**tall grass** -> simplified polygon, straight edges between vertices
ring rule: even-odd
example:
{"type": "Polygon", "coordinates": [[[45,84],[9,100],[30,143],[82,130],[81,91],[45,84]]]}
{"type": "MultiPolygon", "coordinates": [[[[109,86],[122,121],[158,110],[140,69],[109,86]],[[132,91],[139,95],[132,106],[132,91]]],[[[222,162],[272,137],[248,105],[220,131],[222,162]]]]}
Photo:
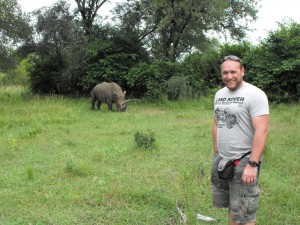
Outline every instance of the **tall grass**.
{"type": "MultiPolygon", "coordinates": [[[[205,224],[195,219],[197,213],[217,218],[217,224],[227,224],[227,210],[214,209],[211,205],[210,168],[212,155],[211,128],[213,112],[212,97],[192,101],[170,102],[158,104],[131,103],[125,113],[109,113],[105,104],[100,111],[90,111],[90,99],[82,98],[66,98],[59,96],[30,96],[21,88],[12,87],[6,88],[1,87],[0,92],[0,173],[0,224],[149,224],[182,224],[175,206],[180,205],[189,219],[187,224],[205,224]],[[155,147],[148,150],[137,147],[134,136],[138,132],[155,134],[155,147]]],[[[260,182],[260,187],[262,191],[257,224],[266,225],[299,224],[300,201],[299,104],[290,106],[284,105],[271,105],[269,137],[266,148],[260,182]]]]}

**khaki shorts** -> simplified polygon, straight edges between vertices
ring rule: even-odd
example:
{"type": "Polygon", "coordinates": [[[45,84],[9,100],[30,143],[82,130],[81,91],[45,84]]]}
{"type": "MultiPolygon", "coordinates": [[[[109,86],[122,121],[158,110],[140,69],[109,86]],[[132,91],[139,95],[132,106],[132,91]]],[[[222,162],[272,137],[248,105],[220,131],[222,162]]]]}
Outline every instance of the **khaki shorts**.
{"type": "Polygon", "coordinates": [[[218,178],[217,165],[221,158],[218,154],[215,154],[212,164],[212,169],[211,180],[213,199],[213,206],[220,208],[228,208],[230,209],[233,221],[240,223],[246,223],[255,222],[256,218],[256,214],[255,213],[258,207],[258,199],[260,191],[256,179],[256,182],[249,185],[243,185],[241,178],[245,167],[249,161],[248,157],[243,158],[235,168],[234,174],[234,178],[230,180],[223,180],[218,178]]]}

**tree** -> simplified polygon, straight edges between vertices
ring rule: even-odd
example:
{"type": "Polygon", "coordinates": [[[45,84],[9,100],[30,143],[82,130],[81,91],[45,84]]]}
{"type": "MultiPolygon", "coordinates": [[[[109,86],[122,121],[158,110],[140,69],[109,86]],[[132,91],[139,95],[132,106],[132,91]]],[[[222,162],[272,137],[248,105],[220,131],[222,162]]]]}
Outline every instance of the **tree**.
{"type": "Polygon", "coordinates": [[[123,23],[122,27],[127,27],[129,32],[140,33],[140,40],[144,40],[149,46],[153,55],[157,58],[168,60],[173,62],[182,56],[183,53],[189,52],[196,48],[200,50],[205,46],[211,42],[207,32],[221,32],[226,33],[233,38],[239,39],[244,37],[248,22],[256,19],[256,8],[258,0],[230,0],[226,1],[198,0],[133,0],[118,6],[116,13],[118,19],[123,23]]]}
{"type": "Polygon", "coordinates": [[[78,90],[82,74],[82,64],[80,63],[82,60],[82,56],[85,50],[86,41],[79,27],[75,22],[74,17],[70,14],[68,5],[65,1],[61,1],[46,10],[42,9],[35,12],[37,20],[35,27],[36,35],[37,36],[35,48],[35,56],[31,58],[34,65],[31,69],[31,74],[32,88],[34,92],[49,92],[49,91],[63,94],[73,92],[78,90]]]}
{"type": "Polygon", "coordinates": [[[0,73],[7,70],[13,68],[16,64],[15,58],[13,56],[13,47],[15,47],[17,43],[23,42],[29,38],[31,34],[31,29],[29,25],[29,16],[21,12],[20,6],[18,5],[16,0],[0,0],[0,63],[1,67],[0,68],[0,73]]]}
{"type": "Polygon", "coordinates": [[[76,2],[78,11],[81,15],[82,19],[82,21],[86,35],[91,35],[92,33],[93,23],[97,16],[97,13],[98,11],[104,3],[105,3],[109,0],[87,0],[89,1],[83,0],[73,0],[76,2]]]}
{"type": "Polygon", "coordinates": [[[90,39],[84,58],[83,64],[86,69],[85,74],[83,77],[82,84],[85,90],[89,90],[98,83],[104,81],[112,81],[116,82],[124,88],[129,88],[126,81],[129,70],[141,62],[147,62],[149,61],[147,52],[141,45],[137,43],[133,36],[129,38],[123,35],[119,30],[108,27],[102,27],[102,32],[99,31],[97,39],[92,40],[90,39]]]}
{"type": "Polygon", "coordinates": [[[35,12],[35,16],[37,17],[37,22],[35,26],[36,32],[38,36],[36,48],[36,53],[41,56],[46,56],[55,61],[62,67],[66,67],[66,62],[63,55],[65,49],[69,46],[72,41],[77,39],[77,35],[79,34],[73,21],[74,17],[70,14],[69,10],[69,6],[64,1],[60,1],[54,5],[50,8],[45,10],[41,9],[35,12]]]}
{"type": "Polygon", "coordinates": [[[245,62],[249,68],[247,77],[252,82],[266,91],[270,101],[275,102],[299,102],[300,94],[300,75],[299,77],[300,69],[300,24],[293,21],[284,21],[283,23],[279,23],[279,27],[276,31],[271,31],[266,39],[258,46],[250,51],[245,57],[245,62]]]}

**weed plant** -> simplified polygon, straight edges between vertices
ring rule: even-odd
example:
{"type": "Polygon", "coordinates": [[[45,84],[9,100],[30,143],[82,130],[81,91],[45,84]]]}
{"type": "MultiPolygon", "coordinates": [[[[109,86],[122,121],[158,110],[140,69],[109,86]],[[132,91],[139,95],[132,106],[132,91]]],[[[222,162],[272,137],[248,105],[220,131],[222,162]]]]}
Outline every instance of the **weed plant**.
{"type": "Polygon", "coordinates": [[[141,148],[148,150],[154,149],[153,148],[155,141],[155,137],[154,132],[145,133],[137,131],[134,135],[134,139],[138,147],[141,148]]]}
{"type": "MultiPolygon", "coordinates": [[[[16,87],[2,88],[0,90],[0,174],[0,224],[8,225],[27,224],[55,224],[59,225],[80,224],[120,224],[124,225],[143,224],[182,224],[176,208],[179,204],[188,218],[187,224],[206,224],[196,219],[197,213],[215,218],[218,224],[227,224],[227,210],[214,209],[211,202],[210,169],[213,153],[211,139],[211,129],[213,114],[213,96],[187,101],[166,102],[158,104],[142,103],[129,103],[125,113],[109,112],[104,104],[101,111],[90,111],[90,98],[69,98],[58,96],[36,96],[24,95],[24,89],[16,87]],[[133,138],[136,133],[145,134],[149,138],[149,130],[155,133],[155,147],[148,151],[141,151],[133,138]]],[[[260,206],[257,215],[259,225],[299,225],[300,199],[300,187],[299,104],[294,105],[272,105],[270,109],[270,120],[269,135],[262,165],[262,171],[259,182],[261,191],[260,206]]]]}

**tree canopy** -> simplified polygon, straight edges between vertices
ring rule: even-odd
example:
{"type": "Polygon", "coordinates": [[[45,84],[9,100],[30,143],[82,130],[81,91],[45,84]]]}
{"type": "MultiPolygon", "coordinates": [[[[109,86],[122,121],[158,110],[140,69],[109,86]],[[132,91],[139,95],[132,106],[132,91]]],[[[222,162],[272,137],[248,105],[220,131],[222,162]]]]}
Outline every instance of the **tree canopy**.
{"type": "Polygon", "coordinates": [[[90,1],[82,0],[73,0],[76,2],[77,6],[77,7],[76,11],[79,12],[82,18],[82,21],[84,28],[86,34],[89,35],[92,33],[93,29],[94,22],[96,18],[98,15],[98,10],[109,0],[88,0],[90,1]]]}
{"type": "MultiPolygon", "coordinates": [[[[50,7],[40,9],[32,13],[32,22],[30,27],[27,22],[29,18],[21,12],[15,0],[4,1],[0,0],[0,9],[3,13],[0,17],[0,29],[2,37],[1,48],[1,70],[8,64],[9,59],[16,61],[21,55],[15,54],[22,50],[24,60],[30,79],[31,90],[36,93],[81,94],[86,94],[98,83],[105,81],[115,81],[133,97],[147,98],[151,100],[193,98],[206,94],[222,85],[220,73],[220,60],[224,55],[233,54],[240,56],[243,60],[246,70],[245,79],[261,88],[265,91],[272,102],[299,102],[299,75],[300,29],[299,24],[291,21],[279,24],[278,30],[270,32],[268,37],[255,46],[248,42],[243,41],[249,23],[256,18],[258,0],[228,0],[224,1],[210,0],[127,0],[116,6],[113,21],[105,21],[103,17],[98,16],[98,11],[104,4],[110,2],[105,0],[74,0],[78,8],[73,13],[65,0],[58,1],[50,7]],[[213,36],[215,32],[238,42],[222,44],[213,36]],[[12,26],[21,18],[27,18],[25,27],[12,26]],[[34,35],[28,40],[31,29],[34,35]],[[10,7],[11,11],[6,11],[6,7],[10,7]],[[11,47],[13,43],[18,43],[15,47],[11,47]]],[[[4,79],[1,73],[0,81],[4,79]]],[[[12,75],[16,77],[17,71],[12,75]]]]}
{"type": "Polygon", "coordinates": [[[14,67],[16,64],[15,60],[12,55],[13,53],[13,46],[17,43],[25,42],[30,36],[31,32],[31,28],[29,25],[29,17],[21,11],[20,7],[17,2],[17,0],[0,0],[0,66],[0,72],[5,71],[9,69],[14,67]]]}
{"type": "Polygon", "coordinates": [[[221,32],[230,36],[234,39],[239,39],[244,38],[247,30],[247,23],[256,19],[257,7],[258,0],[243,0],[227,1],[205,0],[132,0],[118,6],[116,10],[116,16],[120,21],[121,27],[126,28],[123,32],[132,33],[138,33],[141,41],[143,40],[151,50],[151,53],[157,58],[167,60],[174,62],[184,53],[190,52],[194,49],[200,50],[210,42],[212,38],[207,34],[210,32],[221,32]]]}

